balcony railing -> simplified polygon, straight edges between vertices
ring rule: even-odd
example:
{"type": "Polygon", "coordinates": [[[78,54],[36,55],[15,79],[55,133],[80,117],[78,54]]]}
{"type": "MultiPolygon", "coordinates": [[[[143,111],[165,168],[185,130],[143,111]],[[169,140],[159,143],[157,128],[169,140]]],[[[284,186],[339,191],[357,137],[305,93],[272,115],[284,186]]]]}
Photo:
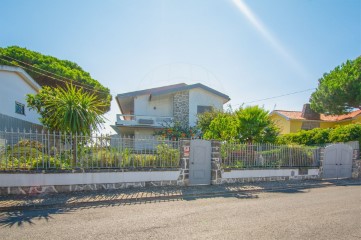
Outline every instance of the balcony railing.
{"type": "Polygon", "coordinates": [[[163,117],[155,116],[137,115],[117,114],[116,117],[116,123],[117,125],[128,126],[144,126],[161,127],[165,126],[167,123],[171,123],[173,121],[173,117],[163,117]]]}

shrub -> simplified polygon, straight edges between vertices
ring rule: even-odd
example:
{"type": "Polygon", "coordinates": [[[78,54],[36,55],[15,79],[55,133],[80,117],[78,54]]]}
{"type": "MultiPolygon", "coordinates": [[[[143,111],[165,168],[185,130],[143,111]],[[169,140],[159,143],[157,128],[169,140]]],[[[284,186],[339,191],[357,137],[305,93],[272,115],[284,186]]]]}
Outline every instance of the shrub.
{"type": "Polygon", "coordinates": [[[29,147],[34,148],[40,151],[42,150],[43,146],[44,145],[39,142],[34,140],[24,139],[23,139],[18,142],[18,143],[13,146],[18,147],[29,147]]]}
{"type": "Polygon", "coordinates": [[[311,130],[305,131],[307,130],[302,130],[296,133],[285,134],[278,137],[277,142],[279,144],[290,144],[313,145],[322,145],[328,143],[337,142],[341,142],[358,141],[361,145],[361,124],[350,124],[342,126],[337,126],[334,128],[330,128],[326,129],[316,128],[311,130]]]}

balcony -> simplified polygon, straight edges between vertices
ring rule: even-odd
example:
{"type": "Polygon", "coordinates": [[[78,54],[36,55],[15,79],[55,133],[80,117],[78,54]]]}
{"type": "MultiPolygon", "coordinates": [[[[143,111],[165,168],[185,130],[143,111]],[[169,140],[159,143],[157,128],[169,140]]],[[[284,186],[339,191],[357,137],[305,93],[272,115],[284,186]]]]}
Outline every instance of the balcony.
{"type": "Polygon", "coordinates": [[[168,122],[168,124],[172,122],[173,121],[173,117],[167,117],[151,116],[139,115],[135,115],[117,114],[116,117],[116,125],[119,126],[128,126],[139,127],[143,126],[156,127],[164,127],[168,122]]]}

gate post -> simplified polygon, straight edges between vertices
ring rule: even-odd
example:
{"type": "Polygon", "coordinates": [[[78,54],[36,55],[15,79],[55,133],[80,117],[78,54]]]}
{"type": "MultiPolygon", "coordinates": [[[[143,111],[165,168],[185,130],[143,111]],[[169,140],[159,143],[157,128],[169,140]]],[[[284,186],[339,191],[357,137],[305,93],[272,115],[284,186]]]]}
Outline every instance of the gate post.
{"type": "Polygon", "coordinates": [[[324,157],[325,147],[321,147],[319,150],[319,172],[318,176],[321,180],[323,177],[323,169],[324,157]]]}
{"type": "Polygon", "coordinates": [[[221,184],[222,182],[222,178],[221,159],[221,153],[220,155],[221,149],[221,142],[213,140],[211,142],[212,155],[211,153],[211,184],[214,185],[221,184]]]}
{"type": "Polygon", "coordinates": [[[352,168],[352,178],[356,179],[357,178],[361,178],[361,164],[360,153],[360,149],[354,149],[353,151],[352,168]]]}
{"type": "Polygon", "coordinates": [[[190,157],[189,152],[190,144],[190,140],[180,140],[180,164],[181,172],[177,182],[177,185],[182,186],[188,186],[189,184],[189,161],[190,157]]]}

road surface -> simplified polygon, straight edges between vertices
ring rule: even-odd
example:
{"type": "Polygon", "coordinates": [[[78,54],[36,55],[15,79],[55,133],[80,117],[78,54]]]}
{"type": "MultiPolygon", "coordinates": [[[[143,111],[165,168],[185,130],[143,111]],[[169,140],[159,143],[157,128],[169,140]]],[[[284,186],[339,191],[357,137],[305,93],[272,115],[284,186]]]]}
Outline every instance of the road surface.
{"type": "Polygon", "coordinates": [[[0,239],[79,239],[221,239],[355,239],[361,240],[361,186],[332,186],[332,187],[274,192],[251,193],[247,195],[231,196],[219,196],[212,198],[204,198],[157,202],[100,206],[65,209],[50,209],[10,213],[0,213],[0,239]]]}

